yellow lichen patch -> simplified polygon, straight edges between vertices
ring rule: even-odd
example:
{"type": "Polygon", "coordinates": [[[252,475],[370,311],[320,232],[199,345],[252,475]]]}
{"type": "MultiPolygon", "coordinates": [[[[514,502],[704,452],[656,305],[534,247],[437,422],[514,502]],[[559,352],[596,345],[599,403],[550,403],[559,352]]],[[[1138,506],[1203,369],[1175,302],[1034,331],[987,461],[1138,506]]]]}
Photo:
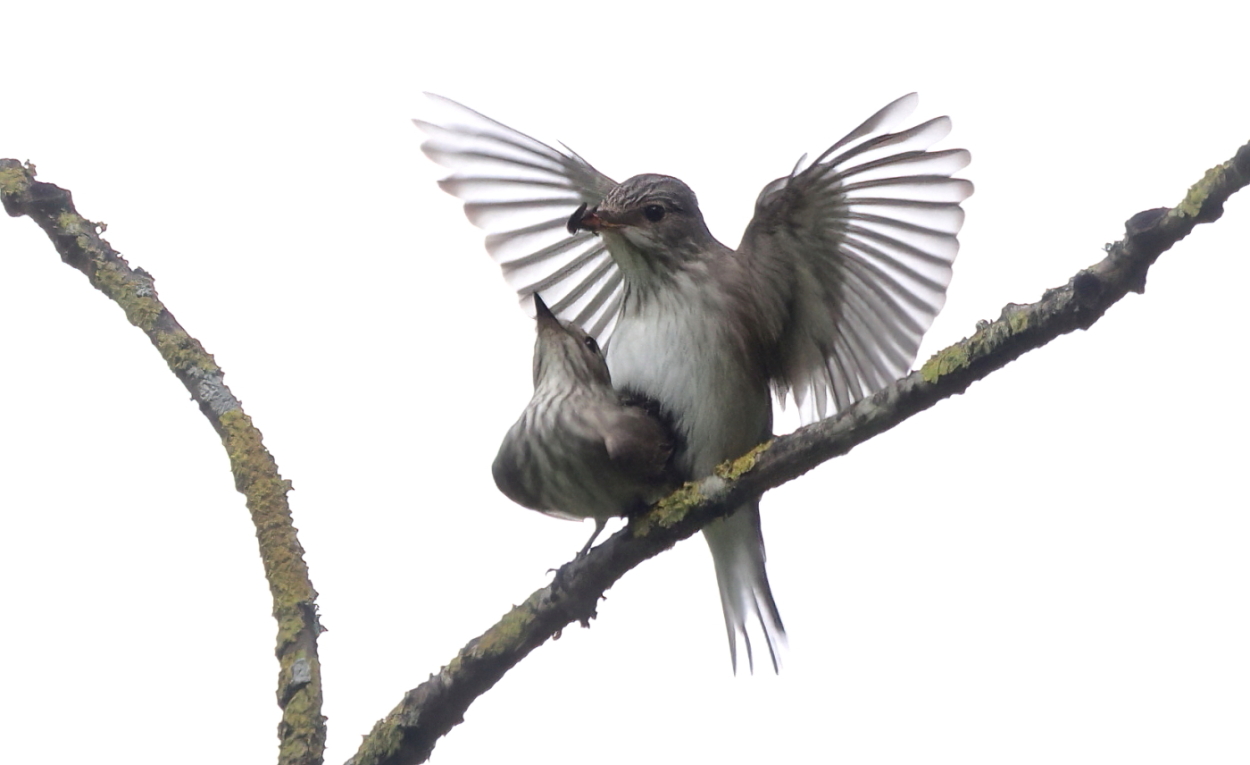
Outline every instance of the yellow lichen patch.
{"type": "Polygon", "coordinates": [[[135,281],[129,278],[130,274],[121,263],[105,262],[98,265],[92,276],[94,285],[120,306],[132,324],[146,331],[152,330],[156,320],[163,309],[159,301],[152,296],[138,294],[135,281]]]}
{"type": "Polygon", "coordinates": [[[305,608],[317,595],[307,587],[307,571],[302,559],[302,550],[295,536],[286,495],[290,490],[290,483],[280,477],[275,463],[263,444],[261,434],[253,425],[249,417],[240,410],[230,410],[220,416],[223,442],[229,457],[237,489],[244,495],[255,526],[267,577],[274,600],[274,615],[278,622],[278,643],[280,651],[298,638],[304,626],[301,605],[305,608]]]}
{"type": "MultiPolygon", "coordinates": [[[[222,414],[220,418],[224,434],[223,440],[236,478],[236,486],[248,496],[249,507],[256,513],[259,508],[252,507],[254,486],[257,481],[267,476],[277,479],[276,466],[262,442],[260,432],[254,427],[250,418],[241,410],[232,410],[222,414]]],[[[279,494],[284,498],[288,487],[285,481],[273,480],[268,495],[279,494]]],[[[256,499],[262,499],[258,491],[256,499]]]]}
{"type": "MultiPolygon", "coordinates": [[[[303,623],[299,616],[298,612],[293,609],[282,609],[275,605],[273,615],[278,624],[278,631],[276,641],[279,652],[296,641],[303,627],[303,623]]],[[[271,594],[275,588],[271,581],[271,594]]]]}
{"type": "MultiPolygon", "coordinates": [[[[472,653],[477,656],[491,656],[498,655],[517,648],[526,630],[534,621],[532,605],[528,602],[512,609],[498,623],[479,638],[472,647],[472,653]]],[[[453,661],[453,665],[460,661],[459,656],[453,661]]]]}
{"type": "Polygon", "coordinates": [[[1200,212],[1202,207],[1210,193],[1211,189],[1220,179],[1228,168],[1231,163],[1224,163],[1207,170],[1202,179],[1189,188],[1185,197],[1175,209],[1175,213],[1181,217],[1196,217],[1200,212]]]}
{"type": "Polygon", "coordinates": [[[758,460],[759,456],[770,448],[773,442],[771,440],[757,446],[745,455],[733,461],[728,461],[717,466],[713,472],[718,476],[727,480],[735,480],[753,468],[758,460]]]}
{"type": "Polygon", "coordinates": [[[324,719],[321,715],[321,692],[320,683],[310,683],[300,688],[286,701],[284,708],[280,762],[286,763],[307,762],[321,762],[324,748],[324,719]]]}
{"type": "Polygon", "coordinates": [[[24,194],[30,186],[30,177],[21,167],[2,167],[0,171],[0,192],[7,196],[18,196],[24,194]]]}
{"type": "MultiPolygon", "coordinates": [[[[66,210],[59,213],[56,220],[56,225],[63,234],[79,236],[88,231],[89,222],[73,211],[66,210]]],[[[94,234],[94,227],[89,229],[94,234]]]]}
{"type": "Polygon", "coordinates": [[[702,503],[705,499],[696,483],[688,482],[658,503],[656,507],[630,526],[636,536],[646,536],[654,525],[666,528],[671,527],[685,518],[690,509],[702,503]]]}
{"type": "MultiPolygon", "coordinates": [[[[997,321],[981,329],[963,344],[965,346],[968,359],[977,358],[985,355],[1014,333],[1016,324],[1014,324],[1010,316],[1005,320],[997,321]]],[[[1027,326],[1026,319],[1023,326],[1027,326]]]]}
{"type": "Polygon", "coordinates": [[[403,738],[401,727],[403,721],[401,715],[397,714],[397,710],[393,710],[387,717],[375,723],[374,727],[366,737],[360,749],[352,760],[356,765],[372,765],[380,761],[391,759],[399,750],[402,744],[403,738]]]}
{"type": "Polygon", "coordinates": [[[212,356],[205,351],[200,344],[182,330],[172,332],[158,333],[155,342],[158,350],[171,369],[177,371],[194,367],[211,374],[220,371],[212,356]]]}
{"type": "Polygon", "coordinates": [[[921,373],[924,380],[929,383],[934,383],[943,376],[954,371],[967,367],[969,362],[969,354],[964,344],[960,343],[938,352],[922,366],[921,373]]]}
{"type": "Polygon", "coordinates": [[[1024,310],[1012,311],[1007,316],[1007,323],[1011,331],[1012,335],[1020,333],[1028,329],[1030,322],[1028,312],[1024,310]]]}
{"type": "MultiPolygon", "coordinates": [[[[635,536],[647,536],[653,527],[671,528],[683,520],[692,509],[705,503],[708,498],[702,493],[697,482],[688,482],[662,500],[649,512],[636,520],[631,526],[635,536]]],[[[760,455],[771,447],[772,440],[759,445],[740,458],[720,464],[714,470],[715,476],[730,481],[735,480],[754,467],[760,455]]]]}

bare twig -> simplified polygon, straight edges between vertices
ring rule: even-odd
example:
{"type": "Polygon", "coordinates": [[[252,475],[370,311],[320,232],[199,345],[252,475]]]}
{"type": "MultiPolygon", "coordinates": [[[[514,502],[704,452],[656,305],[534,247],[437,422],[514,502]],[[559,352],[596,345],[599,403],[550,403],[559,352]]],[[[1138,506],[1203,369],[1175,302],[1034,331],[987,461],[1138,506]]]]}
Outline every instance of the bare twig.
{"type": "Polygon", "coordinates": [[[1250,182],[1250,147],[1248,143],[1229,161],[1207,172],[1177,207],[1142,211],[1126,222],[1126,237],[1108,248],[1108,257],[1075,275],[1065,286],[1048,291],[1038,303],[1006,306],[997,321],[980,325],[974,335],[934,355],[921,369],[833,417],[764,444],[737,461],[720,466],[715,475],[684,487],[585,556],[561,567],[551,585],[536,592],[487,631],[467,644],[446,668],[406,694],[393,711],[375,725],[351,761],[352,765],[408,765],[426,760],[438,739],[461,721],[466,708],[527,654],[571,623],[593,619],[598,598],[626,571],[687,537],[747,499],[790,480],[953,395],[1026,353],[1078,328],[1087,329],[1128,292],[1143,292],[1148,268],[1163,253],[1200,223],[1219,219],[1226,199],[1250,182]]]}
{"type": "Polygon", "coordinates": [[[34,179],[34,168],[6,158],[0,161],[0,198],[9,216],[29,216],[46,232],[64,262],[85,273],[91,284],[120,305],[130,323],[143,330],[217,432],[229,456],[237,490],[244,494],[257,531],[260,551],[274,603],[273,612],[278,622],[277,656],[281,665],[277,697],[284,714],[279,728],[281,764],[286,765],[318,765],[323,759],[326,730],[321,712],[322,694],[317,638],[320,632],[313,588],[292,521],[286,495],[291,486],[281,476],[259,433],[225,384],[222,371],[197,340],[188,334],[159,300],[151,274],[133,268],[99,235],[100,227],[77,214],[69,191],[34,179]]]}

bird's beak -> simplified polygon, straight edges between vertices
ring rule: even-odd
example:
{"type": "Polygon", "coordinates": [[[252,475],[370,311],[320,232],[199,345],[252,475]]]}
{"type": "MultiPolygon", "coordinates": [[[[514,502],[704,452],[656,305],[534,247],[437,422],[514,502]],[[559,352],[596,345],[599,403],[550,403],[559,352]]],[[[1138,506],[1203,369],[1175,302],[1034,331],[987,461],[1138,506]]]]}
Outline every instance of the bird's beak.
{"type": "Polygon", "coordinates": [[[540,325],[547,323],[558,324],[558,319],[550,310],[538,293],[533,293],[536,314],[536,318],[540,325]]]}
{"type": "Polygon", "coordinates": [[[597,207],[589,211],[587,205],[583,204],[571,215],[567,223],[567,229],[570,234],[575,234],[582,229],[596,234],[605,229],[618,228],[621,224],[613,222],[602,217],[597,207]]]}

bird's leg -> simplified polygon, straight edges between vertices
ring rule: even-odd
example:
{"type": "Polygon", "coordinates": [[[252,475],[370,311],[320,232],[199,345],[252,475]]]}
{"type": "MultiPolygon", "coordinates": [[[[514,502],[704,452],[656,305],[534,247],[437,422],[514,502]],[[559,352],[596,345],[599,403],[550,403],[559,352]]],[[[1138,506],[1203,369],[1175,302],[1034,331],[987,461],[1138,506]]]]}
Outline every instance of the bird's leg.
{"type": "Polygon", "coordinates": [[[595,529],[588,541],[577,555],[578,558],[585,557],[591,548],[594,542],[606,525],[606,519],[595,519],[595,529]]]}

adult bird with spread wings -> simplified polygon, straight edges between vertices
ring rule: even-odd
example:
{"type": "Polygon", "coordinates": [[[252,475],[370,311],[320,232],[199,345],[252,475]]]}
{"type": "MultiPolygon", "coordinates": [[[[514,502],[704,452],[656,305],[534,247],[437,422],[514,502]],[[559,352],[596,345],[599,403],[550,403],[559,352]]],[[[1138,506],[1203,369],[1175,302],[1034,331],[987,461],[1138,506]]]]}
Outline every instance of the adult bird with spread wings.
{"type": "MultiPolygon", "coordinates": [[[[914,93],[890,103],[811,162],[764,186],[738,249],[717,242],[705,224],[692,189],[676,178],[648,173],[615,183],[573,152],[553,148],[447,99],[431,96],[450,116],[440,124],[416,121],[429,137],[421,148],[432,159],[454,171],[439,185],[462,200],[469,220],[487,232],[486,247],[522,298],[540,291],[554,314],[583,328],[604,347],[614,387],[658,402],[677,435],[674,463],[684,479],[698,479],[771,437],[770,389],[782,400],[790,394],[802,410],[822,417],[882,388],[908,371],[924,334],[943,305],[964,216],[959,204],[973,192],[970,181],[950,177],[970,162],[966,149],[928,150],[950,131],[950,118],[940,117],[891,133],[919,101],[914,93]]],[[[767,578],[757,499],[703,529],[714,560],[734,668],[739,636],[753,665],[747,619],[758,618],[775,670],[784,630],[767,578]]]]}

